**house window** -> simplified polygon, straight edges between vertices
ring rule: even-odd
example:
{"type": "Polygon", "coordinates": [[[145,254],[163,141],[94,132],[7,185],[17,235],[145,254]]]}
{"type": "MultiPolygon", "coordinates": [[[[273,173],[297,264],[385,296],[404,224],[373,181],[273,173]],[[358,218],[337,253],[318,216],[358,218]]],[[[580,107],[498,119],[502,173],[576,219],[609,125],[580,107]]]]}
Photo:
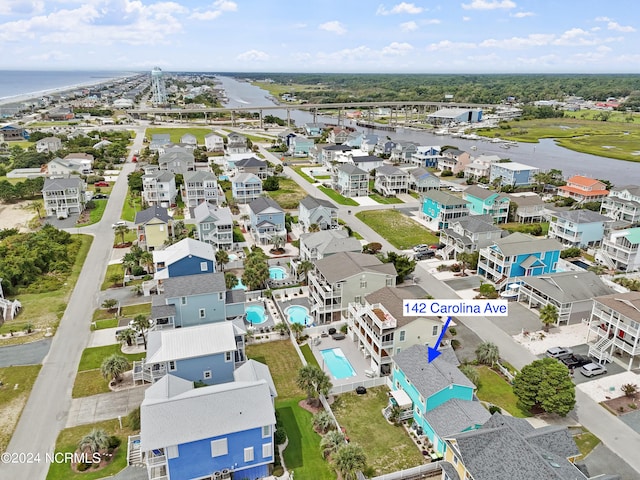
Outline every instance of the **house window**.
{"type": "Polygon", "coordinates": [[[181,297],[181,305],[187,305],[187,297],[183,297],[185,296],[181,297]]]}
{"type": "Polygon", "coordinates": [[[360,282],[360,288],[365,288],[367,287],[367,283],[366,279],[361,279],[360,282]]]}
{"type": "Polygon", "coordinates": [[[250,462],[254,460],[254,449],[253,447],[249,447],[244,449],[244,461],[246,462],[250,462]]]}
{"type": "Polygon", "coordinates": [[[433,327],[432,332],[432,336],[437,336],[438,334],[438,326],[436,325],[434,326],[433,327]]]}
{"type": "Polygon", "coordinates": [[[164,228],[165,226],[161,224],[160,226],[159,224],[159,229],[162,233],[164,230],[164,228]]]}
{"type": "Polygon", "coordinates": [[[210,379],[212,378],[212,374],[211,370],[207,370],[203,372],[203,377],[206,381],[206,379],[210,379]]]}
{"type": "Polygon", "coordinates": [[[262,438],[265,438],[270,436],[271,434],[271,425],[266,425],[262,427],[262,438]]]}
{"type": "Polygon", "coordinates": [[[178,446],[177,445],[173,445],[166,448],[167,458],[169,459],[178,458],[179,456],[178,446]]]}
{"type": "Polygon", "coordinates": [[[207,262],[202,262],[201,261],[200,266],[201,271],[205,272],[208,271],[208,267],[207,262]]]}
{"type": "Polygon", "coordinates": [[[176,365],[175,361],[169,361],[168,364],[168,370],[171,371],[175,371],[176,369],[176,365]]]}
{"type": "Polygon", "coordinates": [[[265,458],[271,458],[272,454],[272,445],[271,443],[267,443],[262,446],[262,457],[265,458]]]}
{"type": "Polygon", "coordinates": [[[355,296],[354,298],[354,302],[357,303],[361,303],[361,296],[355,296]]]}
{"type": "Polygon", "coordinates": [[[455,455],[453,455],[453,464],[457,466],[459,462],[457,456],[455,455]]]}
{"type": "Polygon", "coordinates": [[[201,225],[203,226],[202,227],[204,231],[206,231],[210,230],[211,226],[211,224],[209,223],[205,223],[201,225]]]}
{"type": "Polygon", "coordinates": [[[206,309],[202,308],[200,309],[199,310],[199,318],[205,318],[206,314],[205,310],[206,309]]]}
{"type": "Polygon", "coordinates": [[[402,330],[399,333],[399,341],[405,341],[405,336],[406,332],[402,330]]]}
{"type": "Polygon", "coordinates": [[[228,351],[229,352],[225,352],[225,362],[231,362],[232,360],[232,352],[228,351]]]}
{"type": "Polygon", "coordinates": [[[387,278],[386,281],[386,286],[388,287],[392,287],[393,285],[393,278],[387,278]]]}
{"type": "Polygon", "coordinates": [[[219,301],[223,301],[224,299],[224,292],[220,292],[219,291],[218,296],[219,301]]]}

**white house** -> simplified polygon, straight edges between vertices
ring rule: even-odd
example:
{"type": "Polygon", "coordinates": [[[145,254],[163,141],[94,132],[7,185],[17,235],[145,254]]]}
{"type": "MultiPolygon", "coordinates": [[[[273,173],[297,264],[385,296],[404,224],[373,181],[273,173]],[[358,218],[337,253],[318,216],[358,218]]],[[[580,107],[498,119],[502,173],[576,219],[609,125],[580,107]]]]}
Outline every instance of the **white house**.
{"type": "Polygon", "coordinates": [[[321,231],[338,227],[338,207],[329,201],[309,195],[301,200],[299,206],[298,222],[303,227],[304,231],[308,231],[311,225],[316,224],[321,231]]]}
{"type": "Polygon", "coordinates": [[[194,207],[203,202],[218,204],[222,195],[219,189],[216,177],[213,173],[202,171],[189,171],[184,174],[184,182],[182,186],[182,197],[184,204],[188,207],[194,207]]]}
{"type": "Polygon", "coordinates": [[[175,176],[172,172],[158,170],[153,168],[145,168],[145,174],[142,176],[143,188],[142,196],[145,203],[154,206],[160,206],[168,208],[174,203],[177,195],[177,190],[175,180],[175,176]]]}
{"type": "Polygon", "coordinates": [[[62,148],[62,143],[61,139],[57,137],[52,136],[50,137],[46,137],[41,139],[36,142],[36,151],[39,153],[43,153],[45,152],[50,153],[54,153],[62,148]]]}
{"type": "Polygon", "coordinates": [[[79,176],[71,176],[69,177],[50,177],[45,179],[42,192],[45,210],[47,216],[54,216],[60,218],[66,218],[71,214],[80,213],[84,210],[85,200],[85,183],[79,176]]]}
{"type": "Polygon", "coordinates": [[[214,133],[209,133],[204,137],[205,141],[205,147],[207,151],[212,152],[224,152],[224,141],[221,136],[214,133]]]}

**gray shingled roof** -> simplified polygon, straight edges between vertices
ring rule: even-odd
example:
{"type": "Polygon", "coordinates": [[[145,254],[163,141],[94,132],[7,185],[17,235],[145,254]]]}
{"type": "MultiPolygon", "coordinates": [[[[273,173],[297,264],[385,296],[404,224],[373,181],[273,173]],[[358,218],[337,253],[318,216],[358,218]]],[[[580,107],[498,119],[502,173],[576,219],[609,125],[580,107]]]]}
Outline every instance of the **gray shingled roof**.
{"type": "Polygon", "coordinates": [[[250,208],[254,214],[259,214],[265,210],[271,208],[275,209],[279,212],[283,212],[283,210],[277,202],[270,197],[259,197],[251,202],[249,205],[250,208]]]}
{"type": "Polygon", "coordinates": [[[426,169],[421,167],[419,167],[408,171],[416,180],[421,179],[425,179],[430,177],[437,178],[436,176],[431,173],[426,169]]]}
{"type": "Polygon", "coordinates": [[[612,191],[619,192],[627,191],[631,194],[635,196],[640,196],[640,186],[636,185],[626,185],[624,186],[612,188],[611,192],[612,191]]]}
{"type": "Polygon", "coordinates": [[[451,399],[436,408],[425,413],[425,418],[429,424],[435,431],[439,437],[443,438],[460,433],[470,428],[477,428],[482,425],[491,418],[491,415],[485,407],[478,401],[472,401],[456,399],[451,399]]]}
{"type": "Polygon", "coordinates": [[[235,166],[238,167],[245,167],[243,168],[252,167],[265,167],[267,166],[267,162],[263,160],[260,160],[254,157],[250,157],[250,158],[241,159],[241,160],[235,162],[235,166]]]}
{"type": "Polygon", "coordinates": [[[226,286],[224,278],[224,273],[220,272],[211,273],[173,277],[163,280],[164,294],[166,298],[172,298],[186,296],[203,294],[226,291],[226,286]]]}
{"type": "Polygon", "coordinates": [[[609,222],[613,220],[611,218],[593,211],[580,209],[581,210],[574,210],[556,211],[552,212],[552,215],[574,223],[579,224],[599,222],[609,222]]]}
{"type": "Polygon", "coordinates": [[[174,304],[166,305],[153,305],[151,311],[151,319],[165,318],[176,315],[176,308],[174,304]]]}
{"type": "Polygon", "coordinates": [[[367,172],[359,168],[355,165],[351,164],[343,164],[337,167],[338,172],[339,171],[345,172],[349,175],[355,175],[353,174],[362,175],[367,175],[367,172]]]}
{"type": "Polygon", "coordinates": [[[58,177],[46,178],[45,179],[42,191],[46,191],[65,190],[69,188],[76,188],[82,191],[83,182],[81,178],[76,176],[68,177],[62,178],[58,177]]]}
{"type": "Polygon", "coordinates": [[[246,303],[246,295],[245,290],[241,289],[236,289],[234,290],[227,290],[225,298],[225,304],[229,305],[235,303],[246,303]]]}
{"type": "Polygon", "coordinates": [[[379,162],[383,160],[379,157],[371,155],[365,155],[363,156],[354,156],[351,160],[355,163],[353,164],[358,164],[374,162],[379,162]]]}
{"type": "Polygon", "coordinates": [[[493,218],[489,215],[471,215],[450,221],[451,226],[458,223],[467,231],[473,233],[492,232],[502,230],[493,223],[493,218]]]}
{"type": "Polygon", "coordinates": [[[634,291],[630,291],[632,292],[618,293],[596,297],[593,299],[607,306],[633,320],[640,323],[640,292],[634,291]]]}
{"type": "Polygon", "coordinates": [[[425,399],[453,384],[469,387],[475,389],[475,385],[463,374],[459,370],[456,365],[450,363],[442,355],[430,363],[428,361],[428,351],[426,345],[413,345],[412,347],[402,350],[397,354],[393,356],[393,360],[425,399]]]}
{"type": "Polygon", "coordinates": [[[544,205],[545,203],[543,199],[538,195],[517,195],[509,194],[508,196],[510,200],[520,207],[536,205],[544,205]]]}
{"type": "Polygon", "coordinates": [[[195,182],[202,182],[206,180],[217,180],[215,175],[211,172],[199,171],[188,171],[184,173],[184,183],[195,182]]]}
{"type": "Polygon", "coordinates": [[[587,271],[579,272],[568,271],[539,276],[531,276],[521,277],[523,283],[562,303],[570,303],[580,301],[588,300],[594,297],[611,294],[613,290],[605,284],[595,273],[587,271]]]}
{"type": "MultiPolygon", "coordinates": [[[[403,300],[415,298],[415,295],[410,291],[401,288],[393,287],[384,287],[365,296],[366,301],[370,304],[382,304],[386,309],[396,320],[398,328],[406,325],[414,321],[420,317],[412,316],[404,316],[403,300]]],[[[431,318],[438,321],[436,316],[426,316],[425,314],[424,318],[431,318]]]]}
{"type": "Polygon", "coordinates": [[[424,197],[428,198],[433,200],[439,204],[444,205],[465,205],[469,203],[466,200],[448,193],[443,192],[438,190],[431,190],[424,193],[424,197]]]}
{"type": "Polygon", "coordinates": [[[315,248],[318,252],[324,256],[341,252],[362,252],[362,247],[360,241],[354,238],[349,236],[347,230],[322,230],[318,232],[303,234],[300,238],[303,244],[310,249],[315,248]]]}
{"type": "Polygon", "coordinates": [[[564,247],[555,239],[536,238],[519,232],[515,232],[495,242],[495,244],[504,255],[509,256],[518,255],[527,253],[553,251],[554,250],[563,250],[564,247]]]}
{"type": "Polygon", "coordinates": [[[484,200],[496,195],[496,200],[505,198],[508,199],[510,198],[506,195],[502,194],[502,195],[494,191],[488,189],[484,189],[479,187],[475,185],[471,185],[464,190],[464,195],[470,195],[479,199],[484,200]]]}
{"type": "Polygon", "coordinates": [[[300,201],[300,204],[305,206],[309,210],[322,206],[329,208],[336,209],[338,208],[331,202],[327,200],[314,197],[312,195],[308,195],[300,201]]]}
{"type": "Polygon", "coordinates": [[[157,218],[167,223],[170,221],[171,217],[169,216],[167,208],[161,207],[156,205],[136,213],[134,222],[136,225],[141,224],[147,223],[153,219],[157,218]]]}
{"type": "Polygon", "coordinates": [[[401,169],[392,165],[382,165],[382,166],[376,169],[376,175],[380,174],[381,175],[387,176],[404,175],[408,175],[408,173],[401,169]]]}
{"type": "Polygon", "coordinates": [[[383,274],[396,276],[397,274],[395,267],[392,263],[382,263],[376,256],[367,254],[347,252],[340,252],[320,260],[316,261],[316,268],[319,270],[329,283],[334,283],[359,274],[365,272],[373,272],[383,274]]]}
{"type": "Polygon", "coordinates": [[[230,179],[232,183],[245,183],[249,180],[254,180],[256,184],[257,183],[262,183],[262,182],[254,173],[248,172],[243,172],[245,173],[240,173],[230,179]]]}

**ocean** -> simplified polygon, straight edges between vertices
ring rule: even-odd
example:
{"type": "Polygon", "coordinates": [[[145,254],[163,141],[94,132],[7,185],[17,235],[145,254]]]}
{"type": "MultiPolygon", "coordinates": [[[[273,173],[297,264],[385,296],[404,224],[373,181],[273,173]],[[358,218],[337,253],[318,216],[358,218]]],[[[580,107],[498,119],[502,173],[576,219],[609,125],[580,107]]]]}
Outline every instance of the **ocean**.
{"type": "Polygon", "coordinates": [[[72,88],[79,86],[95,84],[104,82],[110,79],[123,77],[133,75],[135,72],[93,71],[22,71],[0,70],[0,101],[5,101],[14,97],[35,96],[43,92],[64,88],[72,88]]]}

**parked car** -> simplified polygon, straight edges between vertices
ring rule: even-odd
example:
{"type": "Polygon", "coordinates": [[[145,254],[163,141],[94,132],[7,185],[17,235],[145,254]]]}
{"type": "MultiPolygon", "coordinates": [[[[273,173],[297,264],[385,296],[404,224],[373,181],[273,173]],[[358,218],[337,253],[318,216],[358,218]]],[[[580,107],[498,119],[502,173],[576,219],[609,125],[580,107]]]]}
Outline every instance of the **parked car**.
{"type": "Polygon", "coordinates": [[[98,193],[100,194],[97,194],[93,195],[92,199],[107,199],[108,197],[108,195],[98,193]]]}
{"type": "Polygon", "coordinates": [[[109,183],[104,181],[98,181],[100,182],[95,182],[94,185],[96,187],[109,187],[109,183]]]}
{"type": "Polygon", "coordinates": [[[573,353],[572,349],[565,347],[552,347],[546,351],[546,355],[547,357],[560,359],[564,357],[572,355],[573,353]]]}
{"type": "Polygon", "coordinates": [[[113,224],[112,223],[112,228],[116,228],[120,226],[126,226],[126,222],[121,220],[122,221],[118,221],[113,224]]]}
{"type": "Polygon", "coordinates": [[[429,248],[429,246],[425,244],[421,244],[414,246],[413,249],[414,252],[419,252],[430,249],[429,248]]]}
{"type": "Polygon", "coordinates": [[[436,257],[435,256],[435,251],[433,250],[425,250],[427,251],[422,251],[415,253],[414,258],[416,260],[422,260],[432,258],[436,257]]]}
{"type": "Polygon", "coordinates": [[[596,363],[590,363],[581,367],[580,370],[581,374],[587,377],[591,377],[607,373],[607,368],[603,365],[596,363]]]}
{"type": "Polygon", "coordinates": [[[571,355],[560,358],[561,362],[571,369],[579,368],[583,366],[593,362],[593,361],[590,357],[583,355],[571,355]]]}

